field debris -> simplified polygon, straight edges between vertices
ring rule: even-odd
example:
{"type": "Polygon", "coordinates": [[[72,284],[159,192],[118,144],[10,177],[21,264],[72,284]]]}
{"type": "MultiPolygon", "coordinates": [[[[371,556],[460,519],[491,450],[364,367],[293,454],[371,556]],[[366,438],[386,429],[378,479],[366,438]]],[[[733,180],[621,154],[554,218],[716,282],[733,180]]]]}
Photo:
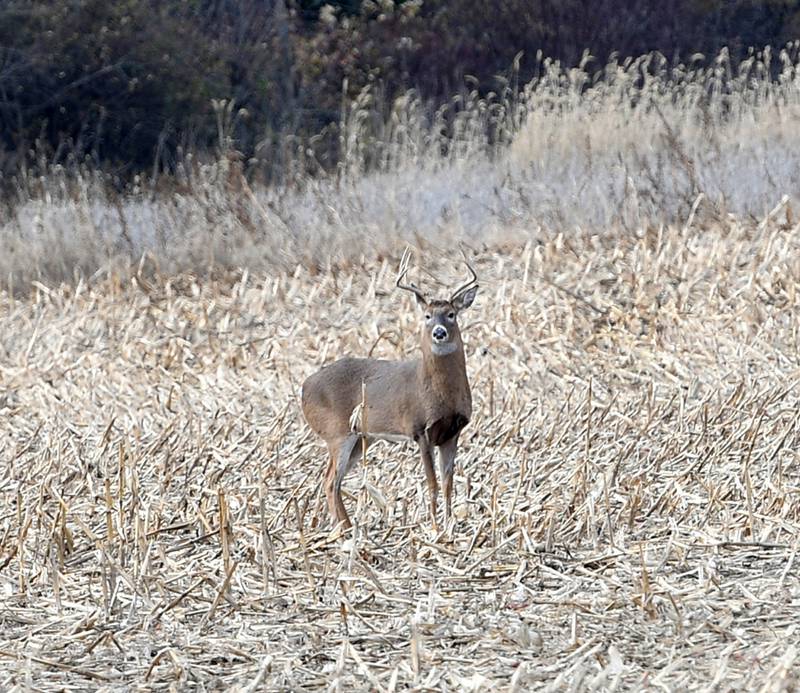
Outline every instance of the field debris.
{"type": "MultiPolygon", "coordinates": [[[[789,691],[798,685],[800,471],[798,467],[800,227],[776,215],[760,221],[698,220],[682,226],[548,236],[532,232],[526,244],[472,249],[483,290],[462,324],[476,416],[462,435],[455,481],[455,523],[436,534],[430,527],[424,475],[412,446],[377,443],[344,485],[354,529],[344,533],[329,526],[321,484],[326,454],[304,424],[299,407],[299,383],[323,363],[346,353],[398,359],[413,354],[418,316],[409,298],[391,289],[399,255],[320,272],[267,276],[231,271],[206,278],[140,273],[57,287],[40,284],[27,296],[0,295],[0,690],[118,690],[513,690],[732,689],[789,691]]],[[[445,274],[458,272],[447,247],[427,246],[420,258],[445,274]]]]}

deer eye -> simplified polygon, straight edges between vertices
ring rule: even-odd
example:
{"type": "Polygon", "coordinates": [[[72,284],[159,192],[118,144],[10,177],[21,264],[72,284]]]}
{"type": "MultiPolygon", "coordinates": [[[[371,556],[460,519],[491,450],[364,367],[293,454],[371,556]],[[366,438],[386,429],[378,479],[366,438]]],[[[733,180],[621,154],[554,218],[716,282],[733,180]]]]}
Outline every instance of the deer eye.
{"type": "Polygon", "coordinates": [[[453,320],[455,317],[455,313],[454,311],[450,311],[447,316],[449,318],[447,319],[453,320]]]}
{"type": "Polygon", "coordinates": [[[426,312],[425,317],[426,320],[430,320],[431,318],[431,314],[426,312]]]}

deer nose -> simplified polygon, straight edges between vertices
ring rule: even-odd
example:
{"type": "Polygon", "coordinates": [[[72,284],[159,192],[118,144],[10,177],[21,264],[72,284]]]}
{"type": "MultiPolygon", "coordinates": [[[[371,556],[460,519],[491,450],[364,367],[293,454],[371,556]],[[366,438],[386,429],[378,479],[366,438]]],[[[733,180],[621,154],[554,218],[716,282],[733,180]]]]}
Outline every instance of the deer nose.
{"type": "Polygon", "coordinates": [[[446,340],[448,335],[446,328],[440,325],[438,325],[433,328],[432,333],[432,337],[434,341],[439,342],[446,340]]]}

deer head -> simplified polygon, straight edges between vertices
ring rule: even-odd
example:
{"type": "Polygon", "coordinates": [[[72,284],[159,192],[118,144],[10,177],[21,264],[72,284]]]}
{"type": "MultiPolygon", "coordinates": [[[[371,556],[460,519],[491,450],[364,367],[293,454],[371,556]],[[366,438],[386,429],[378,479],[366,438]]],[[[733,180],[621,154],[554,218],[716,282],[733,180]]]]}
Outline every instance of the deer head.
{"type": "Polygon", "coordinates": [[[424,317],[421,332],[421,345],[424,353],[429,353],[435,356],[446,356],[460,350],[463,346],[458,321],[458,314],[473,303],[478,289],[477,276],[465,255],[464,259],[471,276],[468,280],[452,293],[448,300],[428,299],[416,285],[403,283],[409,268],[410,252],[407,248],[402,259],[396,285],[399,288],[413,293],[424,317]]]}

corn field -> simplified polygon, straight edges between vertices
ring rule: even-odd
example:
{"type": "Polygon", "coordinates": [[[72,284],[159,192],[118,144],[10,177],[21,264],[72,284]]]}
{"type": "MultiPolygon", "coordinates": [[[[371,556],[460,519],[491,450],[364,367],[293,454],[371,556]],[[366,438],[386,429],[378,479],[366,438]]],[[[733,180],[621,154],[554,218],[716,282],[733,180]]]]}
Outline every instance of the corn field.
{"type": "MultiPolygon", "coordinates": [[[[0,340],[0,690],[142,690],[794,690],[798,684],[800,473],[798,465],[800,225],[795,219],[798,142],[790,123],[800,101],[792,64],[771,84],[722,66],[719,91],[687,88],[714,78],[714,71],[652,85],[653,109],[620,101],[617,81],[582,94],[543,78],[523,92],[503,156],[476,147],[438,160],[399,137],[400,116],[384,142],[403,145],[378,172],[353,167],[340,178],[273,190],[253,189],[229,161],[188,169],[184,190],[113,197],[93,175],[20,181],[19,200],[4,210],[0,340]],[[461,439],[455,479],[454,522],[438,532],[430,526],[425,477],[412,445],[377,443],[344,484],[353,530],[330,527],[321,484],[327,454],[301,418],[299,384],[318,367],[343,354],[410,359],[418,346],[418,310],[393,282],[406,243],[414,248],[417,280],[438,294],[459,275],[457,244],[463,245],[481,278],[478,299],[461,320],[475,412],[461,439]]],[[[431,129],[421,122],[407,126],[422,148],[431,129]]],[[[621,82],[637,68],[612,66],[621,82]]]]}

